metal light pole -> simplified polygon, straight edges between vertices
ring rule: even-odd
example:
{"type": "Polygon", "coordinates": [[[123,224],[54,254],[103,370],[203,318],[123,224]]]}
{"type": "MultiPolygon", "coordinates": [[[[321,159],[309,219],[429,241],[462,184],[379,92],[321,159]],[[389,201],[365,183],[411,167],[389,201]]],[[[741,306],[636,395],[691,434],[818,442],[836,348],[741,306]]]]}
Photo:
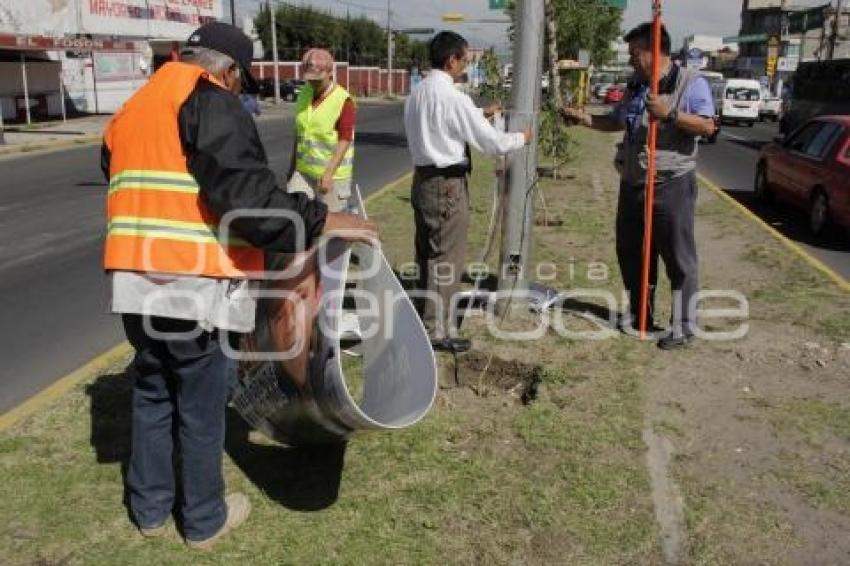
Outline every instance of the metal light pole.
{"type": "Polygon", "coordinates": [[[511,156],[504,210],[499,291],[526,290],[528,283],[528,264],[534,213],[533,208],[533,194],[537,179],[537,141],[536,136],[540,106],[544,28],[544,0],[520,0],[517,4],[517,33],[513,61],[514,75],[509,125],[511,131],[520,132],[527,127],[532,128],[534,135],[531,143],[511,156]]]}
{"type": "MultiPolygon", "coordinates": [[[[31,115],[28,82],[25,53],[22,51],[20,56],[22,73],[22,81],[25,100],[25,112],[27,125],[31,125],[31,115]]],[[[93,77],[95,70],[93,65],[93,77]]],[[[96,107],[97,109],[97,101],[95,98],[96,107]]]]}
{"type": "Polygon", "coordinates": [[[272,38],[273,63],[274,65],[273,73],[274,79],[274,105],[280,105],[280,83],[278,54],[277,41],[276,14],[276,4],[273,10],[270,4],[266,4],[269,6],[272,38]]]}
{"type": "Polygon", "coordinates": [[[388,45],[387,43],[388,61],[388,96],[392,96],[393,92],[392,76],[393,70],[393,44],[391,24],[391,17],[392,13],[391,8],[391,0],[387,0],[387,37],[388,45]]]}
{"type": "Polygon", "coordinates": [[[230,0],[230,7],[231,23],[235,28],[236,26],[235,5],[235,0],[230,0]]]}

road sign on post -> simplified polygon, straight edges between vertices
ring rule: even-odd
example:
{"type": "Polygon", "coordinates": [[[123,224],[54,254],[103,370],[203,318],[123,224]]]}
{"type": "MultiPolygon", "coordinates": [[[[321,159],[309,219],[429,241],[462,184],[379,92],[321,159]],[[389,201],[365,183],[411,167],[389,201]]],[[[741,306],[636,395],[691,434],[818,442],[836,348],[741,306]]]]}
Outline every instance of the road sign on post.
{"type": "Polygon", "coordinates": [[[489,0],[489,10],[503,10],[507,9],[507,0],[489,0]]]}
{"type": "Polygon", "coordinates": [[[772,80],[775,74],[777,67],[778,57],[774,55],[767,57],[766,68],[766,73],[768,77],[772,80]]]}
{"type": "Polygon", "coordinates": [[[611,7],[616,8],[624,11],[627,7],[627,0],[606,0],[606,3],[611,7]]]}

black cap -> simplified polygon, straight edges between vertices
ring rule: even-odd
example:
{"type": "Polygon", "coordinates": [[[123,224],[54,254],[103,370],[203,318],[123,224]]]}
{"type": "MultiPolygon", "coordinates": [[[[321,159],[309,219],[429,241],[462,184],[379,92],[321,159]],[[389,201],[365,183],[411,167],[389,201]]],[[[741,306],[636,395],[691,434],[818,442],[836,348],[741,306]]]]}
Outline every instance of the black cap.
{"type": "Polygon", "coordinates": [[[210,49],[231,57],[241,68],[243,91],[252,94],[258,93],[258,86],[251,73],[251,63],[253,56],[253,43],[243,32],[234,26],[221,22],[213,22],[204,25],[193,32],[187,41],[187,47],[198,47],[210,49]]]}

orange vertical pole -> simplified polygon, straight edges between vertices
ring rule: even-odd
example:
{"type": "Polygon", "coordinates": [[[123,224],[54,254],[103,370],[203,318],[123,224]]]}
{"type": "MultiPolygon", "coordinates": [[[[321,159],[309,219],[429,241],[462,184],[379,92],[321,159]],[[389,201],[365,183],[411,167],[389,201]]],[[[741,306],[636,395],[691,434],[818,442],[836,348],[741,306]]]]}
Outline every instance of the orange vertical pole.
{"type": "MultiPolygon", "coordinates": [[[[647,144],[648,148],[648,162],[645,192],[644,226],[639,320],[640,335],[642,340],[646,339],[649,303],[649,281],[653,233],[653,216],[656,169],[656,151],[658,124],[655,117],[650,116],[647,144]]],[[[650,89],[652,95],[657,96],[659,92],[661,44],[661,17],[662,11],[661,0],[653,0],[652,45],[652,63],[650,89]]]]}

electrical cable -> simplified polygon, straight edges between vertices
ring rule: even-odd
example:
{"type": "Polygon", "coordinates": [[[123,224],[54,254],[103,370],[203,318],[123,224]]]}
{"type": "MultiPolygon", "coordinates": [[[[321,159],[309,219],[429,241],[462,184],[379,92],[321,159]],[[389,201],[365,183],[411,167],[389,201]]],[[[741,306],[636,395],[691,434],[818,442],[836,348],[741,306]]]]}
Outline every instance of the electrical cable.
{"type": "MultiPolygon", "coordinates": [[[[533,179],[526,190],[523,207],[522,219],[519,247],[521,253],[525,240],[528,216],[527,216],[529,197],[533,191],[537,188],[539,181],[539,176],[535,168],[533,179]]],[[[519,280],[518,274],[512,284],[508,298],[503,310],[499,325],[504,324],[510,309],[519,280]]],[[[495,352],[491,352],[486,363],[479,376],[477,387],[477,393],[481,393],[484,378],[490,367],[495,356],[495,352]]],[[[526,164],[525,171],[527,172],[530,165],[530,150],[526,150],[526,164]]]]}

